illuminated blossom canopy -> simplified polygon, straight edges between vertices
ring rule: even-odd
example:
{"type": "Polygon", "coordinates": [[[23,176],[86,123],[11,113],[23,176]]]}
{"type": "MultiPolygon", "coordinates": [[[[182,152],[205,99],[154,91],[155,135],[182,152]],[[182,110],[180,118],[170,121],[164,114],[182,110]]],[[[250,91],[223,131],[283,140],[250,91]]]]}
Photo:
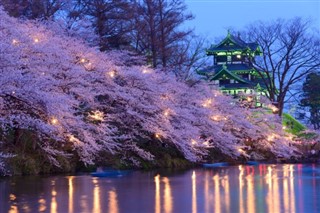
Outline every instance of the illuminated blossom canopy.
{"type": "MultiPolygon", "coordinates": [[[[139,159],[150,161],[154,160],[154,155],[143,148],[140,142],[142,138],[154,144],[159,143],[166,144],[179,150],[188,161],[199,162],[208,154],[210,149],[215,149],[232,158],[263,159],[265,151],[277,157],[288,158],[294,155],[291,137],[284,132],[278,118],[265,109],[251,109],[239,106],[236,100],[224,96],[217,90],[201,83],[191,86],[176,80],[173,75],[141,65],[142,58],[132,59],[127,52],[114,51],[107,53],[102,53],[78,40],[65,36],[63,32],[51,26],[35,22],[22,21],[9,17],[0,9],[0,73],[0,102],[2,145],[10,143],[10,132],[20,130],[28,130],[37,136],[37,148],[47,155],[48,160],[54,165],[59,166],[58,156],[78,155],[83,164],[93,164],[101,151],[120,155],[123,162],[139,165],[139,159]],[[63,147],[72,147],[73,153],[66,153],[63,147]]],[[[14,153],[7,153],[3,151],[1,155],[3,159],[14,153]]],[[[5,164],[1,161],[0,167],[5,170],[5,164]]]]}

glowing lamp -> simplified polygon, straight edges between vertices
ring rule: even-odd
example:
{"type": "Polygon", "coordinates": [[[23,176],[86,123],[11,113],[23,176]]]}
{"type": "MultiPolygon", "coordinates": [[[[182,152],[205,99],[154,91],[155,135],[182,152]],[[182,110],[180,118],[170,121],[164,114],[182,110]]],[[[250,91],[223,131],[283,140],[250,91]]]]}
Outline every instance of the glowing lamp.
{"type": "Polygon", "coordinates": [[[275,106],[273,105],[269,105],[270,110],[271,109],[273,113],[277,113],[279,109],[275,106]]]}
{"type": "Polygon", "coordinates": [[[275,136],[273,135],[269,135],[267,138],[268,141],[270,141],[274,140],[275,136]]]}
{"type": "Polygon", "coordinates": [[[89,115],[89,118],[93,119],[91,120],[99,121],[103,121],[104,119],[104,113],[98,110],[94,111],[93,110],[92,114],[89,115]]]}
{"type": "Polygon", "coordinates": [[[206,141],[202,143],[204,144],[203,145],[207,147],[209,147],[209,143],[210,142],[206,141]]]}
{"type": "Polygon", "coordinates": [[[168,109],[164,111],[164,116],[168,117],[170,114],[170,110],[168,109]]]}
{"type": "Polygon", "coordinates": [[[193,139],[191,139],[191,143],[192,145],[196,145],[197,143],[197,141],[193,139]]]}
{"type": "Polygon", "coordinates": [[[219,121],[220,119],[220,117],[216,115],[210,117],[211,119],[211,120],[215,121],[219,121]]]}
{"type": "Polygon", "coordinates": [[[202,104],[202,106],[206,108],[209,107],[212,102],[212,99],[209,99],[205,100],[202,104]]]}
{"type": "Polygon", "coordinates": [[[72,135],[69,136],[69,141],[72,142],[73,142],[77,139],[72,135]]]}
{"type": "Polygon", "coordinates": [[[144,68],[142,71],[143,75],[144,74],[152,73],[150,72],[152,71],[146,68],[144,68]]]}
{"type": "Polygon", "coordinates": [[[114,78],[116,74],[114,70],[109,72],[108,71],[108,75],[112,78],[114,78]]]}
{"type": "Polygon", "coordinates": [[[56,118],[52,118],[51,120],[51,124],[55,125],[58,124],[58,120],[56,118]]]}

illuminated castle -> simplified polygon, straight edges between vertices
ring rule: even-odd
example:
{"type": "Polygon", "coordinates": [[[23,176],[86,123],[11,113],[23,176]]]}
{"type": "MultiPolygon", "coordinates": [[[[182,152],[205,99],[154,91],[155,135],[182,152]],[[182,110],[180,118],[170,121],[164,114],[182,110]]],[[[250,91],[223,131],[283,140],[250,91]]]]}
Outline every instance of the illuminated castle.
{"type": "Polygon", "coordinates": [[[208,56],[213,56],[213,65],[197,71],[197,73],[214,84],[219,86],[223,93],[237,96],[240,92],[250,94],[254,91],[263,94],[265,91],[265,84],[261,76],[261,72],[257,72],[257,68],[254,65],[256,55],[262,55],[259,45],[256,43],[246,43],[238,37],[232,36],[229,31],[228,34],[218,45],[211,45],[211,47],[205,51],[208,56]]]}

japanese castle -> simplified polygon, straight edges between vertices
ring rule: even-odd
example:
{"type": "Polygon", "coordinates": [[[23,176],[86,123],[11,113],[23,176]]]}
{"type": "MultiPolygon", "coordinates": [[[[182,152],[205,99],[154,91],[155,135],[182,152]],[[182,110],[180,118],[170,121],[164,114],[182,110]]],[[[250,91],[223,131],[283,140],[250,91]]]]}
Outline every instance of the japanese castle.
{"type": "Polygon", "coordinates": [[[262,55],[259,45],[256,43],[246,43],[238,37],[231,35],[229,31],[228,34],[218,45],[213,45],[208,49],[206,51],[207,56],[213,56],[213,65],[196,72],[215,85],[219,86],[223,93],[232,95],[236,95],[240,92],[249,94],[255,91],[261,93],[265,92],[265,85],[254,64],[256,55],[262,55]]]}

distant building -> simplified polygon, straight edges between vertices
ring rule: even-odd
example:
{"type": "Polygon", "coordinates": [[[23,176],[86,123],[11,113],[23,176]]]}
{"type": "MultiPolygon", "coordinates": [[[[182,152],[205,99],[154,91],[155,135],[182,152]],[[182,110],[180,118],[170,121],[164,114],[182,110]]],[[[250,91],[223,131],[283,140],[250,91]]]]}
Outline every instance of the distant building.
{"type": "Polygon", "coordinates": [[[259,45],[256,43],[247,43],[240,39],[240,37],[235,37],[228,32],[228,35],[219,44],[211,46],[206,52],[207,56],[213,56],[213,65],[197,71],[197,73],[215,85],[219,86],[223,93],[237,96],[240,93],[250,94],[254,91],[261,95],[266,92],[266,87],[264,82],[257,70],[256,66],[254,66],[256,55],[262,55],[259,45]]]}

